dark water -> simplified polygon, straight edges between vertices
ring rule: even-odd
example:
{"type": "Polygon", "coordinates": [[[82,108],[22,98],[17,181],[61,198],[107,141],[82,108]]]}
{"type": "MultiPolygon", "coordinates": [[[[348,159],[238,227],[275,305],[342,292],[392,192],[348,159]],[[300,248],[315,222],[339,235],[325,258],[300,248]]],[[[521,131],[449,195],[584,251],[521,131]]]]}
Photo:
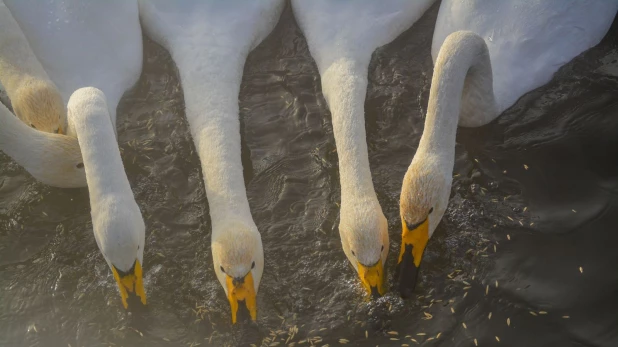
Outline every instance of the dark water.
{"type": "MultiPolygon", "coordinates": [[[[500,346],[618,346],[618,337],[618,105],[618,24],[614,26],[602,43],[561,69],[551,83],[525,96],[496,121],[482,129],[459,129],[452,197],[447,213],[428,246],[416,297],[404,302],[392,292],[375,302],[365,301],[361,288],[342,251],[338,231],[339,179],[331,119],[321,92],[319,74],[288,7],[272,35],[251,54],[246,65],[240,97],[247,188],[253,215],[264,240],[266,267],[258,295],[259,324],[231,327],[228,304],[212,268],[210,249],[210,219],[197,156],[184,117],[182,92],[175,67],[166,51],[146,39],[144,72],[137,86],[122,99],[118,114],[119,140],[128,177],[146,222],[145,282],[149,303],[148,311],[128,314],[122,308],[113,278],[93,239],[86,189],[56,189],[37,183],[21,168],[0,152],[0,346],[212,346],[260,345],[335,346],[348,341],[350,345],[385,346],[417,345],[454,346],[500,346]]],[[[393,270],[400,239],[398,203],[401,181],[420,140],[432,71],[430,48],[437,5],[412,28],[374,55],[365,107],[370,159],[377,194],[390,224],[391,250],[387,267],[393,270]]]]}

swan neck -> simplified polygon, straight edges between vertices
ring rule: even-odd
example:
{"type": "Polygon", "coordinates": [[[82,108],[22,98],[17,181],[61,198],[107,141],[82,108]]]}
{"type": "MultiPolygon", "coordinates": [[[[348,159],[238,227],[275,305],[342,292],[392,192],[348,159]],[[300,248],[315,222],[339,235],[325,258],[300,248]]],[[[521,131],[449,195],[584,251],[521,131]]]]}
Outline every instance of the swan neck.
{"type": "Polygon", "coordinates": [[[470,32],[457,32],[448,36],[441,48],[434,68],[427,114],[418,152],[431,153],[447,156],[449,160],[454,161],[454,155],[457,127],[460,120],[464,120],[471,124],[483,125],[495,117],[497,111],[493,91],[493,82],[491,64],[487,47],[483,39],[477,35],[470,32]]]}
{"type": "Polygon", "coordinates": [[[111,195],[117,196],[131,193],[131,188],[125,172],[114,130],[109,114],[106,98],[104,94],[99,91],[93,92],[94,88],[88,88],[86,92],[76,91],[69,101],[68,108],[68,118],[77,136],[82,155],[91,202],[100,200],[111,195]]]}
{"type": "Polygon", "coordinates": [[[348,199],[377,199],[373,186],[368,157],[368,151],[366,138],[364,106],[368,83],[368,71],[369,59],[363,60],[344,58],[334,61],[321,73],[323,93],[332,114],[333,129],[338,155],[342,204],[348,199]]]}
{"type": "Polygon", "coordinates": [[[219,52],[201,52],[191,51],[190,59],[182,59],[188,55],[178,48],[179,54],[174,59],[177,63],[182,83],[187,117],[196,149],[200,158],[205,188],[209,204],[214,233],[220,230],[219,224],[225,223],[231,219],[244,220],[250,227],[255,225],[251,216],[244,179],[241,157],[241,141],[238,99],[244,64],[246,57],[241,54],[223,54],[219,52]]]}
{"type": "Polygon", "coordinates": [[[19,119],[2,104],[0,104],[0,149],[16,161],[20,165],[30,172],[37,164],[37,160],[40,146],[53,146],[53,141],[47,133],[37,131],[29,127],[19,119]]]}

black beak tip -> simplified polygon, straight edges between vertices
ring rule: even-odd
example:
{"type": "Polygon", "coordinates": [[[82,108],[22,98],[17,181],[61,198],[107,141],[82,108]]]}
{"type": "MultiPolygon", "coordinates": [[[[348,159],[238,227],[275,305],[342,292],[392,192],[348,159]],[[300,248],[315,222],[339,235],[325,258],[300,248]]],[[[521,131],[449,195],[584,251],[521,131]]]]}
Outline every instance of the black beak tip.
{"type": "Polygon", "coordinates": [[[381,295],[378,290],[377,286],[371,286],[371,292],[370,296],[372,300],[373,300],[377,299],[381,297],[381,295]]]}
{"type": "Polygon", "coordinates": [[[251,322],[252,320],[250,312],[246,305],[246,301],[244,300],[239,300],[238,303],[237,319],[237,323],[241,323],[251,322]]]}
{"type": "Polygon", "coordinates": [[[413,260],[410,254],[409,258],[405,256],[403,260],[397,265],[395,275],[397,290],[400,294],[401,297],[405,299],[411,297],[416,285],[419,272],[419,268],[414,264],[413,260]]]}
{"type": "Polygon", "coordinates": [[[142,303],[141,298],[134,293],[130,292],[128,292],[127,302],[128,310],[132,312],[137,312],[135,313],[143,312],[145,311],[147,306],[142,303]]]}

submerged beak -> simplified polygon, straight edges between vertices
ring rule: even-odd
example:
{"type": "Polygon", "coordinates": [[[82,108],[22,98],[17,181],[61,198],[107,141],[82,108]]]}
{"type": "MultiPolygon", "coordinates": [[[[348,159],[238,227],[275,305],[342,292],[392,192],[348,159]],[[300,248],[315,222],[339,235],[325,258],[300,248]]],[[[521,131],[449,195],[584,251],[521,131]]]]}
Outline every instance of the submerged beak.
{"type": "Polygon", "coordinates": [[[358,262],[358,273],[362,283],[365,288],[373,300],[385,294],[384,283],[384,273],[383,269],[382,260],[380,259],[377,263],[371,266],[366,266],[358,262]]]}
{"type": "Polygon", "coordinates": [[[232,323],[236,323],[240,314],[242,320],[243,319],[250,317],[254,322],[257,317],[256,295],[252,273],[250,272],[242,278],[233,278],[226,274],[226,283],[228,295],[228,299],[231,307],[232,317],[232,323]]]}
{"type": "Polygon", "coordinates": [[[146,296],[143,284],[142,269],[140,262],[136,260],[131,269],[126,272],[119,270],[112,264],[112,271],[119,288],[123,305],[126,310],[128,307],[128,299],[130,294],[138,297],[143,305],[146,305],[146,296]]]}
{"type": "Polygon", "coordinates": [[[428,217],[424,221],[409,228],[405,221],[402,217],[402,223],[403,227],[401,248],[396,269],[395,277],[400,295],[405,298],[410,296],[414,289],[417,281],[418,274],[424,251],[429,238],[428,227],[428,217]]]}

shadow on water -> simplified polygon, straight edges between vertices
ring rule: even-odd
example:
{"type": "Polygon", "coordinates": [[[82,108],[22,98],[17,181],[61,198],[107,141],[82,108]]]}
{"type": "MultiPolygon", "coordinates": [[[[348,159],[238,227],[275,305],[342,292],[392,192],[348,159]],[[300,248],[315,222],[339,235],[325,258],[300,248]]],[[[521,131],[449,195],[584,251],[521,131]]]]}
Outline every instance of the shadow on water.
{"type": "MultiPolygon", "coordinates": [[[[618,346],[618,274],[615,270],[618,216],[618,50],[616,24],[602,43],[561,69],[550,84],[528,94],[492,124],[478,129],[459,129],[454,180],[449,208],[427,249],[416,296],[405,302],[392,292],[374,302],[368,302],[341,249],[338,231],[339,176],[330,114],[322,96],[318,71],[288,7],[273,34],[249,56],[239,98],[246,186],[254,218],[262,235],[267,264],[258,296],[259,322],[231,327],[227,301],[211,267],[210,222],[199,163],[184,116],[183,96],[175,65],[165,50],[145,39],[144,73],[136,87],[123,98],[118,113],[119,140],[126,171],[147,226],[144,272],[149,305],[144,311],[126,313],[122,308],[113,278],[93,239],[87,189],[56,189],[39,184],[7,157],[0,155],[0,346],[120,346],[273,345],[291,343],[310,345],[338,344],[394,346],[402,345],[465,346],[499,344],[503,346],[618,346]]],[[[393,270],[400,239],[398,202],[401,181],[420,140],[432,71],[430,44],[437,11],[436,5],[414,27],[375,53],[370,68],[366,107],[366,122],[371,166],[378,196],[389,222],[391,242],[387,267],[393,270]]]]}

